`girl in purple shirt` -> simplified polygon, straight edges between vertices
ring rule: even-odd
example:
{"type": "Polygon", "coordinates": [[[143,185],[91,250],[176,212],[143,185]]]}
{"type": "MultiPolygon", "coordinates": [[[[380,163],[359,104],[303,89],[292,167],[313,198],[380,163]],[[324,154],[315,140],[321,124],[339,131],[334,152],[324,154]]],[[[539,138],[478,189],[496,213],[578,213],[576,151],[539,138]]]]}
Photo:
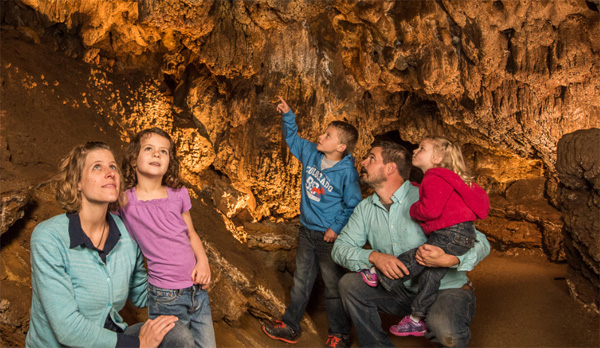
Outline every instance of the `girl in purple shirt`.
{"type": "Polygon", "coordinates": [[[150,318],[168,314],[177,316],[191,331],[194,337],[196,347],[216,347],[213,325],[207,290],[211,280],[211,274],[205,250],[193,226],[190,213],[191,203],[188,191],[183,185],[179,176],[179,162],[172,139],[167,133],[157,127],[138,132],[128,147],[122,166],[127,189],[126,193],[128,200],[127,205],[119,211],[127,228],[140,247],[147,260],[149,277],[148,294],[148,306],[150,318]]]}

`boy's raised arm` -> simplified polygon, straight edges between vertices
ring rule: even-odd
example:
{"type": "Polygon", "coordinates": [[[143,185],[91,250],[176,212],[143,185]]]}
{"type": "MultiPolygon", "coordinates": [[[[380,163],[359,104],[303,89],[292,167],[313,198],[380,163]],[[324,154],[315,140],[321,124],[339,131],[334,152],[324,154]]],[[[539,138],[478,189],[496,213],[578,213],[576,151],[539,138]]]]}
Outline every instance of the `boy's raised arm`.
{"type": "Polygon", "coordinates": [[[290,111],[290,108],[283,98],[280,96],[278,96],[281,102],[282,103],[278,104],[276,110],[280,113],[286,113],[290,111]]]}

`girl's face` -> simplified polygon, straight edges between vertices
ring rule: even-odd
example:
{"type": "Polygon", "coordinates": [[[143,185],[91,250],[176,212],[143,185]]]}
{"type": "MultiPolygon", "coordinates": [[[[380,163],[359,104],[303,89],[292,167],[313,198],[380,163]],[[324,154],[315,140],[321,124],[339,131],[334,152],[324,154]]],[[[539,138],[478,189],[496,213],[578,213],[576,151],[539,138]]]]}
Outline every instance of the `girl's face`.
{"type": "Polygon", "coordinates": [[[99,204],[106,204],[117,201],[119,197],[120,181],[120,176],[117,171],[117,164],[111,151],[104,149],[98,149],[89,152],[86,157],[81,177],[81,179],[78,184],[78,189],[81,193],[83,207],[90,203],[99,204]]]}
{"type": "Polygon", "coordinates": [[[412,159],[412,165],[420,169],[424,172],[432,168],[437,166],[440,162],[439,156],[435,154],[434,147],[433,143],[429,140],[425,140],[420,143],[418,148],[414,151],[412,159]]]}
{"type": "Polygon", "coordinates": [[[150,135],[142,138],[140,142],[140,151],[137,157],[136,166],[136,172],[138,176],[154,177],[158,177],[162,178],[168,170],[170,158],[170,143],[168,139],[155,133],[150,133],[150,135]]]}

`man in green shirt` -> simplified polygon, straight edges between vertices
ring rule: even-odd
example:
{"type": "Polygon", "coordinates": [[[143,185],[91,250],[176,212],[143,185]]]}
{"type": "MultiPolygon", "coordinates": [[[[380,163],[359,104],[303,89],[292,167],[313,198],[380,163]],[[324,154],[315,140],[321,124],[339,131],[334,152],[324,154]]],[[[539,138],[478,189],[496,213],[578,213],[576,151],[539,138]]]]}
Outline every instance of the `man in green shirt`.
{"type": "MultiPolygon", "coordinates": [[[[442,249],[429,245],[423,245],[427,239],[419,224],[409,216],[409,207],[419,199],[418,188],[408,181],[411,165],[411,156],[403,146],[389,142],[380,142],[373,145],[368,156],[361,164],[361,179],[376,192],[362,201],[355,209],[349,221],[338,237],[332,251],[334,261],[354,272],[374,266],[390,278],[398,279],[408,274],[407,268],[396,257],[404,252],[419,246],[416,260],[424,266],[450,268],[441,282],[437,299],[425,317],[428,332],[424,335],[430,340],[443,346],[456,347],[467,347],[470,340],[470,324],[475,312],[475,297],[466,274],[470,270],[489,253],[490,246],[484,235],[477,232],[478,241],[470,251],[459,257],[443,253],[442,249]],[[372,249],[363,248],[367,242],[372,249]]],[[[381,286],[371,287],[366,284],[359,273],[348,273],[340,280],[339,287],[344,306],[354,323],[360,346],[377,347],[394,347],[391,341],[381,326],[379,311],[403,317],[410,313],[412,300],[416,296],[418,279],[405,281],[404,286],[388,291],[381,286]]]]}

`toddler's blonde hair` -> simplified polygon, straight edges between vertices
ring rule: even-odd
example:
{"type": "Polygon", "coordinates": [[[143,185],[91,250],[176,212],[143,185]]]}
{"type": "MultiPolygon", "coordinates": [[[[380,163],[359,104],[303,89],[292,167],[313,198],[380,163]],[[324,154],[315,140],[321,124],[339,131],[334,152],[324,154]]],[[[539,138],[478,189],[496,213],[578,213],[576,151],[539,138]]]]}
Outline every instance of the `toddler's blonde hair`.
{"type": "Polygon", "coordinates": [[[460,176],[466,184],[470,186],[474,181],[474,176],[471,174],[466,165],[464,159],[460,146],[451,142],[445,138],[437,136],[432,136],[424,138],[433,144],[434,153],[441,156],[442,160],[438,166],[451,170],[460,176]]]}

